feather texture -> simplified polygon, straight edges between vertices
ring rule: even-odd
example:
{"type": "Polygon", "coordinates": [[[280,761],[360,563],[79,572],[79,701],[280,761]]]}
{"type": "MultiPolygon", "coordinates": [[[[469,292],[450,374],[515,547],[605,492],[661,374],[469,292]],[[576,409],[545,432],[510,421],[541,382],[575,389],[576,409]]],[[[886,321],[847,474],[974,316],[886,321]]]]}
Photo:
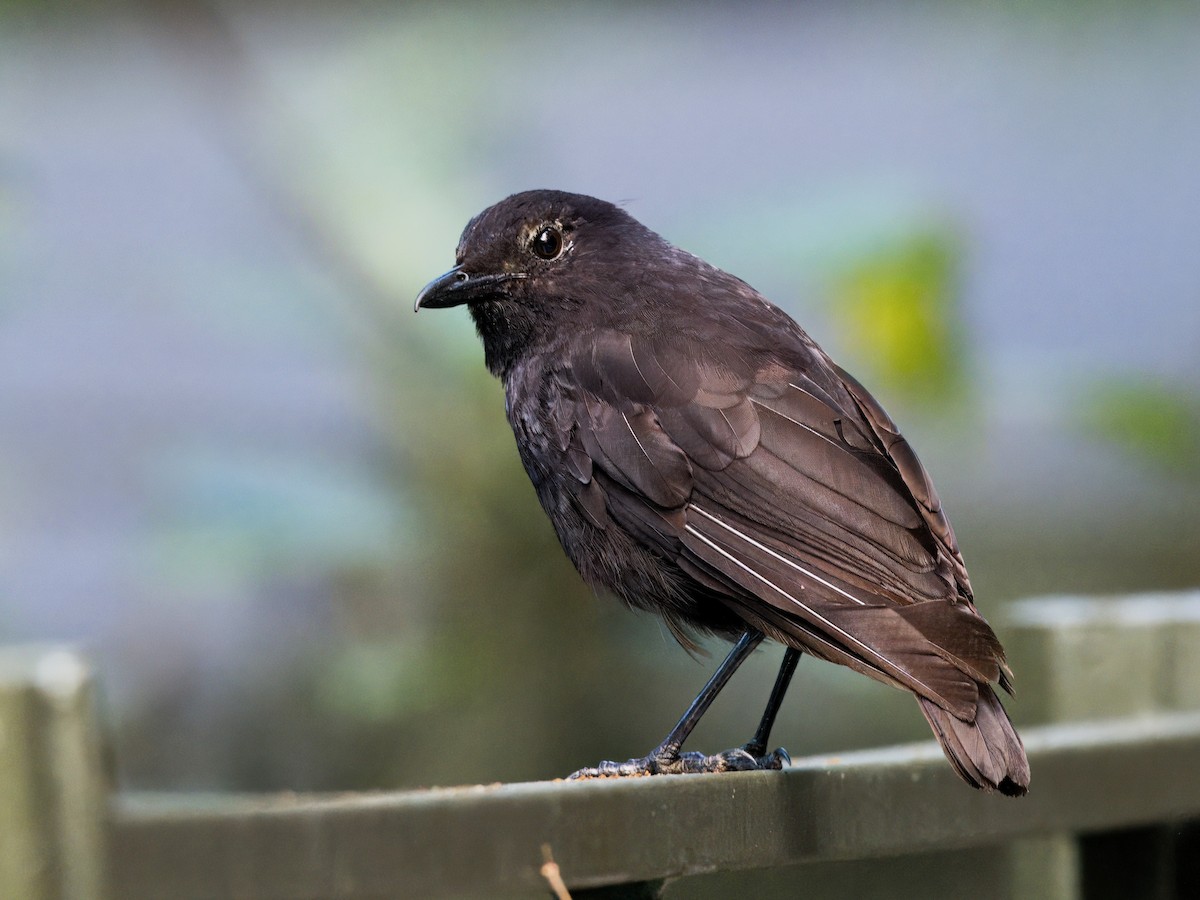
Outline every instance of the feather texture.
{"type": "Polygon", "coordinates": [[[670,560],[745,621],[753,621],[792,645],[916,694],[926,717],[958,771],[971,783],[1013,791],[1028,778],[1020,769],[1020,744],[989,684],[1010,678],[1000,643],[970,602],[970,587],[952,530],[925,469],[876,401],[815,350],[800,344],[804,368],[788,368],[775,360],[743,374],[705,364],[704,356],[657,351],[652,341],[586,333],[575,338],[583,347],[569,356],[587,366],[572,428],[592,465],[570,464],[573,473],[594,472],[587,486],[600,488],[608,515],[627,533],[670,560]]]}
{"type": "Polygon", "coordinates": [[[1010,688],[1011,678],[999,640],[977,610],[958,543],[929,474],[887,413],[862,385],[834,364],[801,327],[747,284],[674,247],[612,204],[578,195],[538,190],[512,196],[471,220],[460,242],[456,269],[421,292],[417,306],[469,305],[491,370],[505,382],[508,415],[524,465],[567,553],[590,583],[611,590],[626,603],[660,613],[684,643],[689,629],[734,636],[752,627],[777,640],[913,693],[957,772],[974,786],[1021,794],[1030,780],[1024,751],[991,684],[1010,688]],[[538,253],[531,235],[558,236],[545,244],[557,253],[538,253]]]}

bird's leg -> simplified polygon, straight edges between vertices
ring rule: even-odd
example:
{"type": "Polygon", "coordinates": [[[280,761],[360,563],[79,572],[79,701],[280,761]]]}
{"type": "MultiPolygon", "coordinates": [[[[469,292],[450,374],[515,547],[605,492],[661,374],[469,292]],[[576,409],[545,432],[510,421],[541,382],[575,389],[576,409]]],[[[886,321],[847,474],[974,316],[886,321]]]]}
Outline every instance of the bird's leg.
{"type": "MultiPolygon", "coordinates": [[[[801,656],[801,651],[788,646],[766,707],[755,734],[751,741],[744,746],[745,751],[755,757],[764,757],[772,728],[785,695],[801,656]]],[[[774,752],[779,753],[786,757],[786,751],[780,749],[774,752]]]]}
{"type": "Polygon", "coordinates": [[[682,753],[683,770],[704,772],[715,771],[764,769],[781,769],[783,765],[791,761],[786,749],[778,748],[768,754],[766,749],[775,720],[800,658],[801,651],[788,647],[759,724],[751,741],[741,747],[708,756],[698,753],[682,753]]]}
{"type": "MultiPolygon", "coordinates": [[[[644,758],[632,759],[622,763],[603,761],[596,767],[582,769],[572,774],[570,779],[641,775],[694,773],[781,767],[787,756],[784,751],[777,751],[769,756],[753,755],[743,747],[710,756],[695,752],[680,754],[681,746],[735,671],[763,639],[762,633],[749,628],[738,641],[679,721],[659,746],[644,758]]],[[[765,742],[787,682],[782,671],[768,707],[771,721],[760,725],[756,740],[761,734],[765,742]]]]}

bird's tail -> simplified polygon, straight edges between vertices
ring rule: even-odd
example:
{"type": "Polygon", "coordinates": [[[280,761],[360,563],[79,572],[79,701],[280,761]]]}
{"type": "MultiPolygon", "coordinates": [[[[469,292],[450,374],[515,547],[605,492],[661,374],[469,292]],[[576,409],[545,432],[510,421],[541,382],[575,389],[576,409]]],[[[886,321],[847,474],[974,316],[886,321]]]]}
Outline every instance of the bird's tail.
{"type": "Polygon", "coordinates": [[[979,686],[979,697],[974,718],[970,721],[959,718],[924,697],[917,697],[922,710],[946,756],[960,776],[972,786],[988,791],[997,790],[1006,795],[1019,796],[1026,794],[1030,779],[1030,769],[1023,745],[997,695],[988,684],[979,686]]]}

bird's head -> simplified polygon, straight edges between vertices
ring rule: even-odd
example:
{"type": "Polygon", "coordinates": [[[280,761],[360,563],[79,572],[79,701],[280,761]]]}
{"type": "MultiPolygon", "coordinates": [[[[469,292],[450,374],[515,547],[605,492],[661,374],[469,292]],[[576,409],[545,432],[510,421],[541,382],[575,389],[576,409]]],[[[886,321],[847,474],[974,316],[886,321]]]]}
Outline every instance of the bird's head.
{"type": "Polygon", "coordinates": [[[548,190],[536,190],[515,194],[481,212],[468,223],[458,243],[455,267],[424,287],[416,299],[415,309],[440,308],[533,296],[542,301],[556,294],[570,294],[585,286],[574,282],[598,275],[598,265],[615,266],[639,241],[664,242],[614,204],[588,196],[548,190]]]}
{"type": "Polygon", "coordinates": [[[467,306],[484,342],[489,367],[496,372],[538,337],[581,322],[579,316],[592,320],[620,312],[611,307],[632,296],[644,266],[638,263],[642,253],[674,249],[614,204],[587,196],[544,189],[515,194],[483,211],[468,223],[458,244],[455,267],[426,285],[416,298],[415,309],[467,306]]]}

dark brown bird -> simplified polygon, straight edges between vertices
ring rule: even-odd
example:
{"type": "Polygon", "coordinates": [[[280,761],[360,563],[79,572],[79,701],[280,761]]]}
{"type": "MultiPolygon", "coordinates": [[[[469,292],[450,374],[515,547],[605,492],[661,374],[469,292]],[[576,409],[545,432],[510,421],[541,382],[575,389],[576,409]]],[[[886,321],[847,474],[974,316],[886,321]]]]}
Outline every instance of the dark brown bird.
{"type": "Polygon", "coordinates": [[[971,586],[953,531],[927,472],[884,410],[859,383],[834,363],[800,326],[746,283],[673,246],[611,203],[580,195],[541,190],[513,195],[473,218],[461,236],[454,268],[422,289],[416,308],[467,305],[484,345],[486,365],[505,385],[508,415],[525,468],[566,552],[590,585],[611,591],[627,605],[659,613],[685,647],[695,632],[736,639],[732,652],[666,740],[645,758],[580,771],[579,776],[780,767],[787,754],[766,752],[770,728],[802,651],[913,693],[952,765],[971,786],[1024,795],[1030,778],[1024,749],[991,684],[1010,689],[1011,677],[1000,642],[973,604],[971,586]],[[729,677],[765,635],[789,648],[756,736],[744,747],[711,756],[680,752],[682,742],[729,677]]]}

